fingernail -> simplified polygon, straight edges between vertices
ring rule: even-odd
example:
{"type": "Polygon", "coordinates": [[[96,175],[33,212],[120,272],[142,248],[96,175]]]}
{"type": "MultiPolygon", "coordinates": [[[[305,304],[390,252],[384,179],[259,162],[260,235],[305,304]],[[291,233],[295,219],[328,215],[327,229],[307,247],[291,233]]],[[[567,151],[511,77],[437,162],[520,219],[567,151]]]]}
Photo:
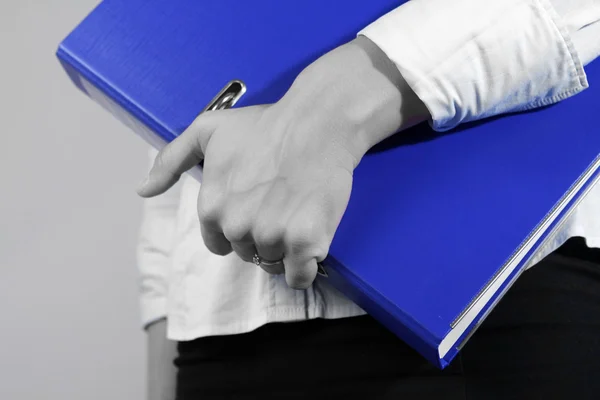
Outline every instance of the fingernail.
{"type": "Polygon", "coordinates": [[[142,194],[149,181],[149,176],[147,176],[139,183],[136,189],[136,191],[138,194],[142,194]]]}

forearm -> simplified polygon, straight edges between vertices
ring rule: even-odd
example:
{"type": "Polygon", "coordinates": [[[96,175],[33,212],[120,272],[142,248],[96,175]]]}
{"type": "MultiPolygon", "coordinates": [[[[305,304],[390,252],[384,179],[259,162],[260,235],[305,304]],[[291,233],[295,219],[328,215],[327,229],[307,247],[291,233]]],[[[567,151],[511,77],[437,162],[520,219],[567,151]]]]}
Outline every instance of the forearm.
{"type": "Polygon", "coordinates": [[[364,29],[357,39],[326,54],[304,70],[282,100],[281,114],[288,117],[294,124],[312,126],[322,124],[332,115],[336,117],[331,130],[348,133],[335,138],[353,155],[355,165],[369,148],[391,135],[424,120],[429,120],[435,130],[446,131],[462,123],[504,113],[527,110],[556,102],[576,94],[587,87],[585,73],[566,29],[548,1],[521,0],[481,2],[476,0],[413,0],[401,6],[364,29]]]}
{"type": "MultiPolygon", "coordinates": [[[[354,40],[336,49],[322,57],[305,69],[298,77],[288,92],[280,102],[285,113],[301,118],[300,124],[312,124],[306,119],[325,118],[335,114],[339,124],[341,114],[349,128],[340,130],[347,132],[344,142],[357,161],[373,146],[396,132],[406,129],[430,118],[428,110],[406,82],[396,67],[385,54],[372,42],[364,36],[359,36],[354,40]],[[315,113],[315,103],[318,107],[315,113]]],[[[338,129],[338,125],[331,128],[338,129]]]]}
{"type": "Polygon", "coordinates": [[[175,399],[176,389],[176,375],[177,371],[173,361],[177,355],[177,349],[176,342],[167,339],[166,334],[166,319],[162,319],[150,324],[147,328],[147,344],[147,400],[171,400],[175,399]]]}

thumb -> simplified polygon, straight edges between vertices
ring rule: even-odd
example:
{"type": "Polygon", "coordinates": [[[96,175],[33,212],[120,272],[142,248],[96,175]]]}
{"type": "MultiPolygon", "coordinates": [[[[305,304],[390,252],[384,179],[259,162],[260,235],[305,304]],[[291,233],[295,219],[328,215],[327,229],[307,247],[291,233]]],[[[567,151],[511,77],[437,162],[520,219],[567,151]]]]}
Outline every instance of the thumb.
{"type": "Polygon", "coordinates": [[[166,146],[157,154],[152,167],[148,175],[139,185],[136,190],[141,197],[153,197],[165,192],[179,180],[182,174],[198,164],[204,159],[204,150],[216,126],[215,115],[218,112],[210,112],[214,115],[203,114],[198,117],[186,130],[166,146]]]}

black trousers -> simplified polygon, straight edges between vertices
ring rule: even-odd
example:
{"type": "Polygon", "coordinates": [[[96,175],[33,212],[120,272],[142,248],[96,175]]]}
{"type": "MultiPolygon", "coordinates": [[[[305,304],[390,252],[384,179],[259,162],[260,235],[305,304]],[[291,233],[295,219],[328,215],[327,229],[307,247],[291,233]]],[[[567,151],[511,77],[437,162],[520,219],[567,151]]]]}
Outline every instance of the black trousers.
{"type": "Polygon", "coordinates": [[[268,324],[248,334],[202,338],[179,344],[177,391],[177,400],[234,399],[335,399],[339,398],[366,399],[456,399],[483,400],[506,399],[525,400],[544,399],[571,400],[600,399],[600,251],[588,249],[581,238],[571,240],[536,266],[523,274],[448,368],[442,371],[431,366],[414,351],[368,316],[335,320],[317,320],[280,324],[268,324]]]}

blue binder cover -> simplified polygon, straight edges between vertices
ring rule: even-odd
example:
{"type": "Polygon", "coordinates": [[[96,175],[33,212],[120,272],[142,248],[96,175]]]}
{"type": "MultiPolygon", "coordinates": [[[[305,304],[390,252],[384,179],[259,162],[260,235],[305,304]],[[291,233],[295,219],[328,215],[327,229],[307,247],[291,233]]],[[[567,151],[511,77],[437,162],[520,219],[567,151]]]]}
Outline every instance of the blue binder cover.
{"type": "MultiPolygon", "coordinates": [[[[600,89],[594,85],[600,77],[599,61],[585,68],[592,88],[553,107],[468,125],[443,135],[432,132],[425,124],[394,136],[367,154],[357,169],[350,202],[323,266],[330,282],[438,367],[445,367],[514,280],[537,247],[561,224],[598,175],[600,140],[597,115],[600,105],[600,89]]],[[[222,87],[233,79],[241,79],[248,88],[236,106],[274,102],[280,98],[305,66],[327,51],[354,38],[357,31],[405,1],[381,0],[363,1],[305,0],[299,3],[274,0],[201,2],[194,0],[105,0],[61,43],[57,55],[74,83],[158,149],[181,133],[222,87]]]]}

